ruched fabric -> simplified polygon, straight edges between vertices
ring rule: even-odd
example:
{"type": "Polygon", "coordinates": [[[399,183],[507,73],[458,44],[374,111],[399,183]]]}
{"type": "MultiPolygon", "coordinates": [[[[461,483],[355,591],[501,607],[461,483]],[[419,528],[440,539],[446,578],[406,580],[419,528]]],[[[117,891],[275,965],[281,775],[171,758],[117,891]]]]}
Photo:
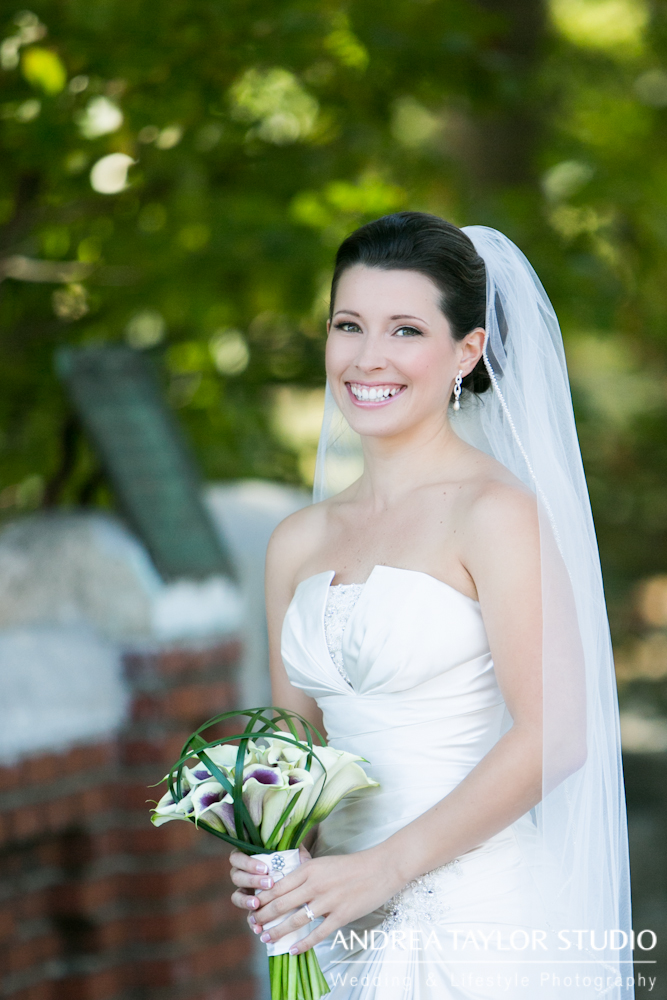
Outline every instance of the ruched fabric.
{"type": "MultiPolygon", "coordinates": [[[[512,724],[496,679],[479,603],[426,573],[378,565],[371,573],[347,623],[342,648],[347,684],[330,658],[324,631],[324,610],[334,571],[322,572],[299,583],[282,629],[282,656],[291,682],[318,701],[331,746],[363,756],[365,770],[381,787],[346,797],[320,826],[314,855],[354,853],[377,845],[430,808],[457,786],[512,724]]],[[[523,834],[520,845],[515,824],[410,886],[387,904],[316,947],[335,1000],[422,1000],[427,997],[461,1000],[515,996],[551,996],[543,939],[545,919],[524,846],[530,842],[530,815],[518,821],[523,834]]],[[[584,988],[575,995],[588,997],[584,988]]]]}

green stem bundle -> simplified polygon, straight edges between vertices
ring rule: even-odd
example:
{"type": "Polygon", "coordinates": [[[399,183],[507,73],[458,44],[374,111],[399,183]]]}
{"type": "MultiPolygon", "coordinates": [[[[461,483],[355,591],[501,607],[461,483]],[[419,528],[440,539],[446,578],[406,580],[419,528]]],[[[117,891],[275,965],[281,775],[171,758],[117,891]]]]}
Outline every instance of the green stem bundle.
{"type": "Polygon", "coordinates": [[[271,1000],[318,1000],[330,992],[330,988],[322,972],[315,952],[311,949],[306,952],[296,955],[285,954],[269,957],[270,982],[271,986],[271,1000]]]}

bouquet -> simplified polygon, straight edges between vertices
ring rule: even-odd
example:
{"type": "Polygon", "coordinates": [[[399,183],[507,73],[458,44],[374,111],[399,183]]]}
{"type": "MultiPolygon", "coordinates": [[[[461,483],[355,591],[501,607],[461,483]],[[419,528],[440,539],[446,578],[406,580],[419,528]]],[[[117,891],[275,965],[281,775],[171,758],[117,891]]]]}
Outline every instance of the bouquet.
{"type": "MultiPolygon", "coordinates": [[[[356,762],[365,758],[326,746],[320,733],[302,716],[277,707],[226,712],[209,719],[187,739],[179,758],[165,778],[170,787],[152,811],[152,822],[157,826],[172,820],[185,820],[218,837],[247,854],[266,862],[275,882],[299,865],[299,846],[310,829],[325,818],[342,798],[351,792],[377,786],[356,762]],[[207,741],[205,731],[236,717],[248,718],[243,732],[207,741]],[[298,737],[296,722],[301,724],[306,738],[298,737]]],[[[268,946],[272,1000],[317,1000],[330,991],[313,950],[291,956],[288,949],[311,931],[310,923],[268,946]]],[[[265,925],[270,928],[286,919],[289,914],[265,925]]]]}

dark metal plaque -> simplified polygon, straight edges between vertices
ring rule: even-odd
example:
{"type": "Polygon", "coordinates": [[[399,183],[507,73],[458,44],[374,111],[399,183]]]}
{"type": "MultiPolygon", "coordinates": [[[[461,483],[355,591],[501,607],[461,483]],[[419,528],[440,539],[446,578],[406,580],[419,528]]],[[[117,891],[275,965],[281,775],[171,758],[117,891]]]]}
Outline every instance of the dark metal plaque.
{"type": "Polygon", "coordinates": [[[177,420],[164,401],[154,369],[147,358],[135,351],[121,346],[86,348],[63,348],[56,353],[56,366],[103,466],[124,514],[131,526],[147,547],[164,580],[183,578],[201,579],[213,574],[233,575],[232,564],[202,500],[202,485],[197,467],[177,420]]]}

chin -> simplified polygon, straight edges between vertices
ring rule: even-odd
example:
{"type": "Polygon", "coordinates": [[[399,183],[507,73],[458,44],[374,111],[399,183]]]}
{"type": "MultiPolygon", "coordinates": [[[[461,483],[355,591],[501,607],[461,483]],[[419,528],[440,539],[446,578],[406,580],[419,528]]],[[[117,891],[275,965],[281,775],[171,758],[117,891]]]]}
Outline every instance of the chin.
{"type": "Polygon", "coordinates": [[[389,438],[403,433],[414,425],[415,421],[405,414],[389,413],[384,408],[375,412],[367,410],[359,410],[348,405],[340,410],[353,431],[364,437],[377,438],[389,438]]]}

